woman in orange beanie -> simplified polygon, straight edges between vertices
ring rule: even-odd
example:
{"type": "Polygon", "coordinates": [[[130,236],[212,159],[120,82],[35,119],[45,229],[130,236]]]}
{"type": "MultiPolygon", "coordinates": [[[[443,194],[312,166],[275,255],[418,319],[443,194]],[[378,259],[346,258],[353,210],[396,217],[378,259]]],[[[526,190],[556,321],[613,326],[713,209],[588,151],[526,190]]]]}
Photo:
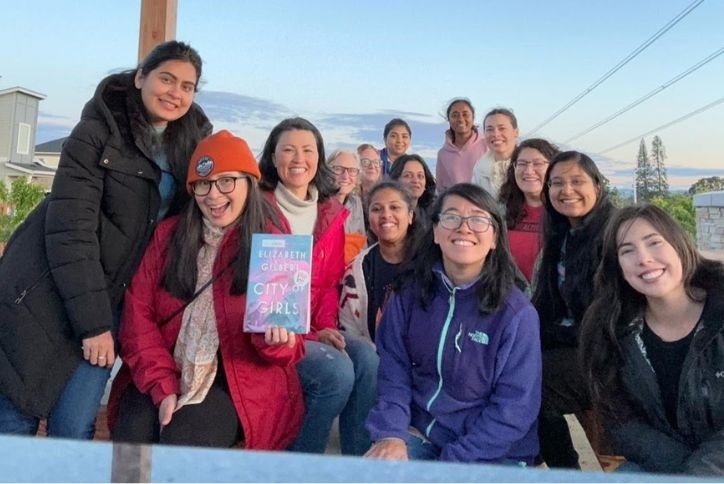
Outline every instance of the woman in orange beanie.
{"type": "Polygon", "coordinates": [[[127,293],[120,337],[124,366],[114,381],[109,406],[109,422],[114,440],[134,442],[158,442],[166,444],[229,447],[241,442],[246,449],[281,449],[287,447],[298,433],[303,414],[300,382],[294,365],[304,354],[304,345],[294,334],[282,328],[269,328],[264,335],[244,333],[242,329],[252,233],[265,231],[264,203],[258,188],[259,168],[246,142],[225,130],[201,141],[192,156],[187,178],[187,191],[195,197],[180,216],[169,219],[159,226],[127,293]]]}

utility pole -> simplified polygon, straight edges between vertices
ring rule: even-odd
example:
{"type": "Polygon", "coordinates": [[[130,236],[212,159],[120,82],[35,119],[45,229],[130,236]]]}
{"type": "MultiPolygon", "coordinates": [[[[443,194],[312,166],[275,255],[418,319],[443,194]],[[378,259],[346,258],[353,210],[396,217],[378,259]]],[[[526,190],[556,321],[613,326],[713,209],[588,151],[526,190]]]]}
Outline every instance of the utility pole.
{"type": "Polygon", "coordinates": [[[138,59],[140,63],[150,51],[157,45],[166,41],[175,39],[176,34],[177,0],[141,0],[141,10],[139,36],[139,44],[138,59]]]}

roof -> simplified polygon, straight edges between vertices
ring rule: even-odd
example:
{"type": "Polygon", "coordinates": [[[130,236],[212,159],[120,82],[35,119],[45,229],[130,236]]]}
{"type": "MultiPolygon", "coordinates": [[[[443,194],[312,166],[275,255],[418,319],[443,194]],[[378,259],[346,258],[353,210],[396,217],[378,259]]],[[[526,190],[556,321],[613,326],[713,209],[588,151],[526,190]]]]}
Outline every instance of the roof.
{"type": "Polygon", "coordinates": [[[46,95],[33,91],[29,89],[18,86],[6,89],[0,91],[0,96],[13,93],[15,92],[19,92],[38,99],[42,100],[46,98],[46,95]]]}
{"type": "Polygon", "coordinates": [[[38,144],[35,147],[35,153],[60,153],[63,144],[68,137],[63,137],[57,139],[38,144]]]}
{"type": "Polygon", "coordinates": [[[28,163],[6,162],[5,165],[7,167],[19,171],[23,173],[29,174],[37,176],[54,176],[56,173],[56,168],[50,167],[38,162],[28,163]]]}

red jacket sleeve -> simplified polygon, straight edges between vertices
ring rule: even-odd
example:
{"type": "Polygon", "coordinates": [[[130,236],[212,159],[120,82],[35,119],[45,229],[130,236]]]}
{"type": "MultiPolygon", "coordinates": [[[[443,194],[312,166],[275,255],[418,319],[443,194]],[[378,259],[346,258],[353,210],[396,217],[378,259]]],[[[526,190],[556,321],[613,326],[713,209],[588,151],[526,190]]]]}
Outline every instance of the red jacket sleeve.
{"type": "Polygon", "coordinates": [[[155,295],[160,292],[159,287],[163,271],[168,240],[171,232],[158,227],[125,296],[122,321],[119,333],[119,340],[121,344],[121,357],[128,366],[134,383],[141,393],[148,394],[152,397],[154,404],[158,405],[167,395],[179,393],[178,373],[171,350],[174,342],[169,343],[165,338],[158,323],[156,312],[155,295]]]}

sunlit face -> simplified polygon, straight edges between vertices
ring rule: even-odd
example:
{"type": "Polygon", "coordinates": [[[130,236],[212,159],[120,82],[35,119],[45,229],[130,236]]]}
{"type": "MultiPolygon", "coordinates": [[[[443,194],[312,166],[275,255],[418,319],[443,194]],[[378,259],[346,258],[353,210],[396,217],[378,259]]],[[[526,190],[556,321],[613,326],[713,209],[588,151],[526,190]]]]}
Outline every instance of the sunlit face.
{"type": "Polygon", "coordinates": [[[359,153],[361,164],[361,169],[360,180],[362,183],[369,184],[375,183],[380,180],[381,168],[381,160],[379,155],[375,149],[367,148],[359,153]]]}
{"type": "Polygon", "coordinates": [[[356,187],[358,183],[359,173],[359,166],[357,160],[349,153],[343,152],[328,164],[334,173],[336,184],[339,189],[339,195],[345,196],[352,192],[356,187]],[[336,173],[337,170],[341,173],[336,173]]]}
{"type": "Polygon", "coordinates": [[[375,234],[379,241],[383,243],[394,244],[404,241],[408,230],[413,220],[413,211],[407,204],[402,194],[397,190],[385,188],[375,192],[369,203],[368,218],[370,230],[375,234]]]}
{"type": "Polygon", "coordinates": [[[235,222],[241,215],[244,209],[247,198],[250,182],[243,173],[236,171],[229,171],[215,175],[208,179],[210,181],[215,181],[225,177],[238,177],[243,176],[243,178],[237,178],[233,190],[228,193],[221,193],[217,184],[212,183],[209,193],[202,196],[194,195],[195,200],[204,217],[213,225],[219,228],[224,228],[235,222]]]}
{"type": "Polygon", "coordinates": [[[305,130],[291,130],[283,132],[280,136],[273,155],[273,161],[282,184],[299,199],[303,200],[307,199],[308,188],[317,172],[319,159],[316,140],[313,132],[305,130]]]}
{"type": "Polygon", "coordinates": [[[399,179],[400,184],[411,194],[412,198],[416,200],[420,198],[424,192],[426,183],[425,171],[422,164],[415,160],[411,160],[406,162],[399,179]]]}
{"type": "Polygon", "coordinates": [[[596,203],[599,189],[592,178],[581,166],[576,160],[557,162],[551,169],[549,181],[549,198],[554,209],[559,213],[567,217],[570,223],[574,227],[580,223],[580,219],[590,213],[596,203]]]}
{"type": "Polygon", "coordinates": [[[484,122],[485,138],[488,146],[495,155],[497,159],[509,159],[515,147],[519,133],[518,129],[513,127],[511,119],[507,116],[503,114],[496,114],[486,117],[484,122]]]}
{"type": "Polygon", "coordinates": [[[515,164],[514,169],[515,180],[517,185],[527,198],[539,199],[542,191],[546,171],[548,167],[548,161],[537,149],[531,148],[522,148],[520,152],[515,164]]]}
{"type": "MultiPolygon", "coordinates": [[[[493,226],[489,226],[485,232],[473,232],[467,222],[463,222],[458,228],[453,230],[443,227],[442,222],[434,224],[434,242],[439,245],[442,253],[443,264],[448,275],[464,272],[472,274],[479,274],[482,270],[488,253],[496,247],[496,233],[493,226]]],[[[480,216],[492,219],[490,213],[482,209],[466,199],[456,195],[450,195],[445,198],[441,210],[441,215],[449,213],[456,214],[462,217],[480,216]]]]}
{"type": "Polygon", "coordinates": [[[618,260],[624,278],[634,290],[649,298],[663,299],[678,296],[685,291],[683,281],[683,272],[681,259],[672,245],[645,219],[638,218],[621,225],[617,234],[618,254],[618,260]]]}
{"type": "Polygon", "coordinates": [[[474,121],[474,117],[473,112],[466,102],[457,102],[451,106],[448,118],[451,130],[455,133],[456,137],[465,138],[469,137],[472,132],[474,121]]]}
{"type": "Polygon", "coordinates": [[[388,155],[393,160],[405,154],[410,147],[411,137],[405,126],[397,125],[392,128],[385,139],[385,145],[387,149],[388,155]]]}
{"type": "Polygon", "coordinates": [[[197,80],[196,70],[189,61],[170,60],[164,62],[144,76],[138,69],[134,81],[135,87],[141,90],[141,98],[151,124],[158,127],[166,126],[168,122],[175,121],[186,114],[193,102],[197,80]]]}

